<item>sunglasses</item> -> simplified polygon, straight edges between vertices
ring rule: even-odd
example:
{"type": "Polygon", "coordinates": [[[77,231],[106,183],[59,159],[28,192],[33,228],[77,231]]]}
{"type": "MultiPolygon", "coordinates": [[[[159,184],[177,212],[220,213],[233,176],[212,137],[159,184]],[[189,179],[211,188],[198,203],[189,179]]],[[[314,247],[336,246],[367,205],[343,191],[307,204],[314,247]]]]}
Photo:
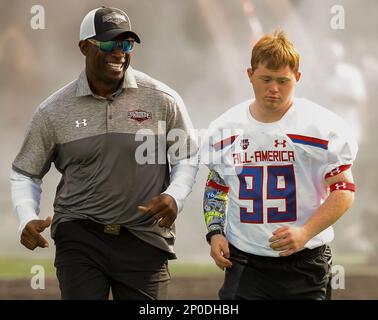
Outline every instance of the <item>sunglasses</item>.
{"type": "Polygon", "coordinates": [[[124,53],[128,53],[132,51],[134,44],[134,40],[128,40],[118,41],[114,40],[106,41],[99,41],[92,39],[88,39],[89,42],[95,45],[100,48],[101,51],[106,52],[111,52],[115,51],[118,47],[122,49],[124,53]]]}

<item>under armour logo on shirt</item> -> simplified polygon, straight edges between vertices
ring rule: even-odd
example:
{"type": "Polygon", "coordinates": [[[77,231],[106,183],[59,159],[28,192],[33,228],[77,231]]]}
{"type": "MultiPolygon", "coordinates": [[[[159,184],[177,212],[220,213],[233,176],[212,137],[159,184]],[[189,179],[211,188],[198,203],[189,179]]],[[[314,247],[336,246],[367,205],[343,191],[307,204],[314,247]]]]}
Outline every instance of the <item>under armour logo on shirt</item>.
{"type": "Polygon", "coordinates": [[[275,146],[276,148],[280,145],[282,145],[285,149],[286,147],[286,140],[282,140],[282,142],[278,142],[280,141],[277,139],[276,139],[274,144],[274,148],[275,146]]]}
{"type": "Polygon", "coordinates": [[[84,119],[81,121],[76,120],[76,128],[80,128],[81,126],[85,126],[83,127],[87,126],[87,121],[88,120],[84,119]]]}

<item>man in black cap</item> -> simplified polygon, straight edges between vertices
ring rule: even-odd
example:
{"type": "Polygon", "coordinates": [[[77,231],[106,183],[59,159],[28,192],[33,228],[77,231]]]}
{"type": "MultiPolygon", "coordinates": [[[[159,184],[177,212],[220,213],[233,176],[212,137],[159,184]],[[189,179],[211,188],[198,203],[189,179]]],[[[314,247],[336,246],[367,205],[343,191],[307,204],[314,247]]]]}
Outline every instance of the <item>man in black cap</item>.
{"type": "Polygon", "coordinates": [[[20,222],[21,243],[30,250],[48,246],[48,242],[39,234],[52,224],[51,231],[56,247],[55,265],[63,299],[107,299],[111,288],[114,299],[166,299],[168,283],[170,279],[167,260],[176,258],[173,248],[175,236],[174,222],[183,205],[184,200],[190,192],[198,169],[197,156],[198,149],[190,133],[192,126],[184,104],[176,92],[160,82],[130,67],[131,52],[135,42],[140,43],[138,35],[132,31],[128,16],[119,9],[102,7],[90,11],[81,23],[79,48],[86,59],[85,69],[78,78],[46,99],[35,111],[22,147],[13,164],[11,176],[11,184],[13,205],[20,222]],[[62,175],[55,197],[53,222],[50,217],[43,220],[38,217],[42,178],[49,170],[52,162],[62,175]]]}

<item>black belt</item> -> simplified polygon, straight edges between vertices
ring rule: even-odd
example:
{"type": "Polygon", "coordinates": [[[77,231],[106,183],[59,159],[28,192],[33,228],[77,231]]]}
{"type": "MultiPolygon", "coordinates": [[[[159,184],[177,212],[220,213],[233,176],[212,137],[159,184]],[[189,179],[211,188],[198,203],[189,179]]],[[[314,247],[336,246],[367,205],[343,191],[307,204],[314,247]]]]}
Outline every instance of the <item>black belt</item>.
{"type": "Polygon", "coordinates": [[[119,224],[103,224],[87,219],[82,219],[78,220],[74,221],[77,222],[90,228],[97,231],[116,236],[119,236],[122,232],[126,231],[126,228],[119,224]]]}

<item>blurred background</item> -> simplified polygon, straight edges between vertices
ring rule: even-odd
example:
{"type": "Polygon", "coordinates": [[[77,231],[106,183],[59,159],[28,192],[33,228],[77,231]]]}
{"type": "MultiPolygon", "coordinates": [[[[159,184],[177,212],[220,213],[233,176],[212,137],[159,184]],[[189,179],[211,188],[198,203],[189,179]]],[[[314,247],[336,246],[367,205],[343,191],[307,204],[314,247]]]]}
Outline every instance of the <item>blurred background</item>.
{"type": "MultiPolygon", "coordinates": [[[[279,28],[286,32],[300,51],[302,77],[297,89],[297,96],[305,97],[323,105],[339,114],[349,122],[359,139],[360,149],[353,171],[358,188],[355,206],[335,225],[336,237],[332,245],[336,263],[344,266],[347,274],[367,274],[378,284],[378,208],[375,201],[378,188],[378,136],[375,130],[378,114],[375,104],[378,98],[376,87],[378,75],[378,2],[374,0],[324,0],[320,1],[302,0],[146,0],[101,1],[74,0],[58,1],[0,0],[0,141],[1,145],[0,186],[0,278],[9,279],[20,276],[29,276],[32,264],[44,263],[49,274],[53,276],[54,245],[50,238],[50,249],[37,249],[32,253],[20,245],[17,220],[12,212],[9,182],[11,164],[21,146],[28,123],[36,107],[48,96],[77,77],[85,64],[78,47],[80,23],[87,12],[102,5],[117,7],[126,11],[130,18],[133,30],[137,32],[143,42],[133,50],[132,66],[169,85],[183,97],[195,128],[206,128],[213,119],[232,106],[252,97],[252,90],[246,74],[249,65],[252,46],[261,35],[279,28]],[[37,4],[44,8],[45,29],[33,30],[31,20],[37,14],[30,9],[37,4]],[[331,22],[342,23],[336,16],[341,14],[344,9],[345,23],[343,30],[332,28],[331,22]]],[[[177,236],[176,249],[179,259],[172,263],[172,268],[183,275],[201,271],[203,275],[216,274],[220,280],[222,275],[213,265],[208,246],[204,238],[206,231],[202,214],[202,194],[208,169],[201,167],[196,185],[177,221],[177,236]]],[[[56,187],[60,177],[53,167],[44,179],[41,212],[42,218],[52,214],[52,205],[56,187]]],[[[9,286],[0,284],[0,298],[13,298],[11,285],[7,282],[9,286]]]]}

